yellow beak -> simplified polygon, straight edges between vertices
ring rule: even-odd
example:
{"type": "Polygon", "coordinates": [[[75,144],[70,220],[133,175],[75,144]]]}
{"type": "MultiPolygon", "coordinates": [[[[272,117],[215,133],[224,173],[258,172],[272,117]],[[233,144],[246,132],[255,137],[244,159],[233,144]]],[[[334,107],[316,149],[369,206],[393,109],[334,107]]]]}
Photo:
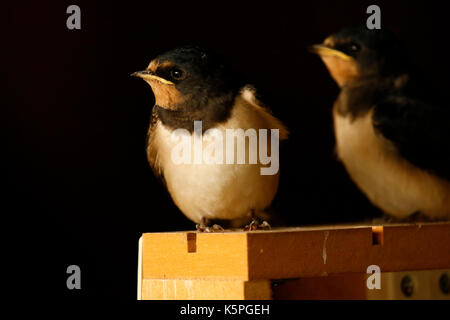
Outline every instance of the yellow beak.
{"type": "Polygon", "coordinates": [[[346,61],[353,60],[353,57],[350,56],[338,50],[330,48],[322,44],[317,44],[319,45],[314,45],[309,48],[310,51],[317,54],[321,56],[333,56],[338,57],[346,61]]]}
{"type": "Polygon", "coordinates": [[[139,77],[145,80],[155,80],[165,84],[172,85],[174,85],[174,83],[170,81],[156,75],[152,71],[148,70],[144,70],[142,71],[138,71],[131,74],[131,76],[134,76],[139,77]]]}

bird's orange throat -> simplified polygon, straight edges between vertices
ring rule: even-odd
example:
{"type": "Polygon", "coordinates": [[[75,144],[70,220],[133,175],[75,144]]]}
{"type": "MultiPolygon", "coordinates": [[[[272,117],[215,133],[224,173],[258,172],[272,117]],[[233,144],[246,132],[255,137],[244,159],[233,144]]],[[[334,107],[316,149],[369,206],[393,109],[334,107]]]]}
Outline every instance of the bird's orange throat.
{"type": "Polygon", "coordinates": [[[155,104],[165,109],[172,110],[176,110],[176,106],[182,105],[184,100],[182,95],[175,86],[171,85],[167,85],[159,82],[156,80],[146,80],[151,87],[155,97],[155,104]]]}
{"type": "Polygon", "coordinates": [[[329,71],[332,77],[341,88],[351,81],[357,79],[360,75],[360,71],[359,67],[357,63],[354,59],[349,60],[345,60],[339,57],[330,55],[322,55],[321,58],[329,71]]]}

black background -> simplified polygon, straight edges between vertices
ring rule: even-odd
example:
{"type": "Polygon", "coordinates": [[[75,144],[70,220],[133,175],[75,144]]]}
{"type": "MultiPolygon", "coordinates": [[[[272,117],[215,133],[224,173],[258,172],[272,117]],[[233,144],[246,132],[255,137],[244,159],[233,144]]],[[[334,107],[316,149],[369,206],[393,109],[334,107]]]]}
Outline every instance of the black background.
{"type": "Polygon", "coordinates": [[[146,133],[153,101],[152,89],[143,81],[129,76],[132,72],[144,69],[153,57],[171,48],[189,43],[204,45],[224,54],[259,90],[263,99],[291,130],[290,140],[281,148],[281,184],[274,205],[290,225],[318,224],[357,221],[379,215],[349,179],[344,169],[334,158],[331,107],[338,90],[319,59],[307,52],[306,48],[345,26],[365,22],[367,5],[378,4],[382,9],[382,27],[393,29],[405,43],[411,58],[440,89],[446,89],[448,72],[446,14],[440,2],[317,1],[236,3],[211,1],[206,3],[151,1],[138,2],[46,1],[10,4],[3,8],[1,57],[2,127],[7,135],[2,157],[6,187],[2,203],[2,227],[12,233],[4,244],[15,254],[4,262],[11,269],[5,277],[20,278],[35,296],[73,299],[77,297],[136,299],[137,241],[142,232],[167,231],[193,229],[194,225],[179,212],[163,187],[153,175],[146,160],[145,147],[146,133]],[[82,290],[69,291],[66,287],[66,267],[72,264],[80,265],[82,272],[82,290]],[[68,30],[66,9],[71,3],[81,6],[81,30],[68,30]]]}

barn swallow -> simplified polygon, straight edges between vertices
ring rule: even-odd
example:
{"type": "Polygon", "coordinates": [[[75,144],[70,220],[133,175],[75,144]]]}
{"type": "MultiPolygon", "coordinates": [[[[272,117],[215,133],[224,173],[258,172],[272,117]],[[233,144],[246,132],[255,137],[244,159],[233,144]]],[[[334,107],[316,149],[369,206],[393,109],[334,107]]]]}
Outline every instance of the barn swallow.
{"type": "MultiPolygon", "coordinates": [[[[149,162],[156,175],[162,178],[174,202],[187,218],[195,222],[199,231],[221,231],[221,227],[215,224],[211,226],[211,221],[220,220],[230,220],[233,227],[250,222],[246,230],[269,227],[268,222],[259,223],[267,217],[264,213],[271,203],[277,191],[279,179],[279,172],[272,175],[262,175],[260,170],[263,164],[235,163],[197,163],[193,161],[174,163],[172,155],[176,146],[173,137],[174,132],[182,130],[190,142],[200,135],[195,129],[195,123],[201,121],[201,135],[213,128],[225,137],[228,129],[244,130],[253,129],[257,132],[261,129],[278,129],[279,141],[287,138],[288,130],[256,97],[256,93],[253,87],[246,85],[241,76],[220,56],[212,52],[196,46],[187,46],[172,50],[160,55],[150,62],[147,69],[132,74],[145,80],[151,87],[155,97],[148,135],[147,154],[149,162]]],[[[201,141],[203,150],[208,147],[208,140],[201,141]]],[[[250,145],[246,143],[246,152],[250,152],[250,145]]]]}
{"type": "Polygon", "coordinates": [[[340,92],[333,106],[334,127],[337,156],[344,165],[351,178],[375,206],[379,207],[387,216],[397,220],[407,220],[413,217],[429,220],[450,220],[450,106],[435,99],[436,93],[409,62],[406,51],[394,34],[386,30],[369,30],[364,25],[345,29],[326,38],[322,44],[311,47],[312,51],[320,56],[331,76],[340,88],[340,92]]]}

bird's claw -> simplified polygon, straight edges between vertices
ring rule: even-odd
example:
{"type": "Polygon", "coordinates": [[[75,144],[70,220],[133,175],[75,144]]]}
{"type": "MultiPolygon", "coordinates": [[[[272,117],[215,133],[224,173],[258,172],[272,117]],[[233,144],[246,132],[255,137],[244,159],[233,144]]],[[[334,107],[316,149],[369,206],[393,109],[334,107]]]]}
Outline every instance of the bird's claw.
{"type": "Polygon", "coordinates": [[[205,232],[209,233],[214,232],[221,232],[225,230],[219,225],[217,224],[212,225],[211,227],[207,226],[204,224],[197,224],[196,227],[197,231],[200,232],[205,232]]]}
{"type": "Polygon", "coordinates": [[[244,231],[253,231],[258,229],[258,222],[256,220],[252,220],[249,224],[244,227],[244,231]]]}
{"type": "Polygon", "coordinates": [[[254,219],[250,222],[251,223],[244,227],[244,231],[264,230],[270,230],[271,228],[270,224],[266,221],[261,222],[263,223],[258,223],[258,221],[254,219]]]}
{"type": "Polygon", "coordinates": [[[264,221],[259,225],[259,229],[260,228],[263,230],[270,230],[271,228],[270,224],[266,221],[264,221]]]}
{"type": "Polygon", "coordinates": [[[224,231],[224,228],[217,224],[214,224],[210,229],[212,230],[209,232],[220,232],[224,231]]]}

